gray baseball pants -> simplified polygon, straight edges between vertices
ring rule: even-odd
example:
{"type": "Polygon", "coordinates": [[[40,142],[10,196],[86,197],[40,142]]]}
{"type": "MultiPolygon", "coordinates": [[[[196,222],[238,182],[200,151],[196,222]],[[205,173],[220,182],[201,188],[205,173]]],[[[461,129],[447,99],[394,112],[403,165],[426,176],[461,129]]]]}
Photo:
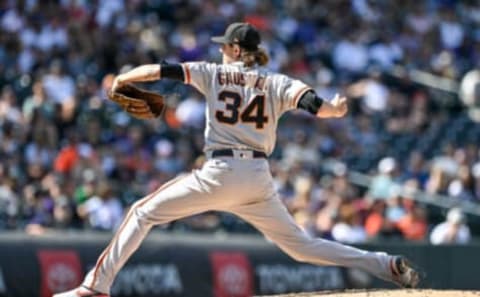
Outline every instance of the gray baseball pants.
{"type": "Polygon", "coordinates": [[[273,181],[267,160],[252,157],[249,151],[243,151],[242,158],[235,150],[235,156],[209,159],[202,168],[171,180],[149,195],[133,204],[109,245],[100,256],[95,266],[86,276],[83,285],[101,292],[108,293],[116,275],[131,255],[139,246],[153,225],[168,223],[178,219],[212,210],[230,212],[250,223],[285,252],[297,261],[320,265],[342,266],[361,269],[383,279],[390,280],[392,276],[389,266],[391,256],[381,252],[369,252],[335,242],[311,237],[298,227],[274,191],[273,181]]]}

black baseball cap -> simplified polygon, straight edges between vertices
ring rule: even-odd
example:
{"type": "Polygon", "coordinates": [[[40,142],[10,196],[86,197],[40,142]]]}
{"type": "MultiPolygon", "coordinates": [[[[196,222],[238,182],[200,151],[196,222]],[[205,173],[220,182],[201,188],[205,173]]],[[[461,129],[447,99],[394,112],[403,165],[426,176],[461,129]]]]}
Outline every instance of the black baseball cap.
{"type": "Polygon", "coordinates": [[[239,44],[243,48],[250,50],[256,50],[261,41],[260,35],[257,29],[250,24],[246,23],[236,22],[238,23],[233,23],[228,26],[223,36],[216,36],[211,38],[212,42],[223,44],[230,44],[235,43],[239,44]]]}

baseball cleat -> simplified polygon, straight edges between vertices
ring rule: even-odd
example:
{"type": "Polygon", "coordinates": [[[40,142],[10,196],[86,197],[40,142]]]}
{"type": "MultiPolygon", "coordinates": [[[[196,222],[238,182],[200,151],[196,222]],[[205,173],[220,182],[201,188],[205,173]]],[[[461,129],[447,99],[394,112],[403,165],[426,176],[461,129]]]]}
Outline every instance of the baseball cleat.
{"type": "Polygon", "coordinates": [[[390,267],[392,274],[392,281],[398,285],[405,288],[416,288],[420,281],[420,275],[419,271],[415,268],[413,266],[405,257],[401,256],[394,256],[390,261],[390,267]]]}
{"type": "Polygon", "coordinates": [[[110,295],[99,292],[84,286],[80,286],[80,287],[74,289],[63,293],[54,294],[53,297],[110,297],[110,295]]]}

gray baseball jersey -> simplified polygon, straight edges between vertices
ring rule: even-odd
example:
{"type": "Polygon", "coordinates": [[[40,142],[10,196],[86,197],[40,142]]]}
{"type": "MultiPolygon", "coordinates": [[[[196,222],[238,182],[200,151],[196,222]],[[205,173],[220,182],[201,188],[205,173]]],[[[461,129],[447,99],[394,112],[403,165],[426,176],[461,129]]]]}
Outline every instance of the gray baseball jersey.
{"type": "MultiPolygon", "coordinates": [[[[240,63],[221,65],[199,62],[182,64],[186,83],[193,85],[205,95],[207,102],[207,124],[205,133],[206,141],[205,149],[207,153],[216,149],[230,149],[234,152],[232,157],[215,157],[211,154],[201,169],[195,170],[170,181],[132,206],[111,242],[100,256],[95,266],[87,275],[84,281],[84,285],[95,290],[108,293],[117,273],[140,244],[153,226],[211,210],[230,212],[250,223],[288,254],[299,261],[322,265],[338,265],[363,269],[381,278],[388,280],[392,279],[390,264],[393,258],[385,253],[379,252],[368,252],[338,243],[311,237],[299,228],[277,195],[268,162],[265,158],[255,158],[252,150],[262,151],[269,155],[273,150],[278,119],[284,112],[296,107],[299,99],[310,87],[301,82],[282,75],[255,68],[246,68],[240,63]]],[[[71,297],[73,293],[68,292],[54,297],[71,297]]]]}
{"type": "Polygon", "coordinates": [[[245,68],[242,62],[237,62],[230,64],[217,64],[202,62],[191,62],[182,64],[185,76],[185,83],[190,84],[204,94],[207,101],[206,117],[205,146],[206,151],[225,148],[258,150],[270,154],[273,150],[276,138],[276,129],[278,120],[284,112],[296,108],[299,98],[311,88],[300,80],[296,80],[284,75],[270,72],[262,68],[245,68]]]}

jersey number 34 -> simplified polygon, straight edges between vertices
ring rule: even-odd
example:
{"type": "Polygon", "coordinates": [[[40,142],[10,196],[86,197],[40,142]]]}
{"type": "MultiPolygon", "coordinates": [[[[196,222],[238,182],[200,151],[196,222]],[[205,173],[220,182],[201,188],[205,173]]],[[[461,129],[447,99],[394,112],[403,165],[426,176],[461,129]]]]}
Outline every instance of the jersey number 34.
{"type": "Polygon", "coordinates": [[[218,100],[225,102],[225,111],[221,110],[216,110],[215,117],[219,122],[232,125],[236,124],[240,120],[244,123],[254,123],[257,129],[263,129],[264,124],[268,122],[268,118],[265,114],[265,95],[256,95],[240,113],[240,109],[242,101],[241,95],[235,92],[229,91],[221,91],[218,96],[218,100]]]}

